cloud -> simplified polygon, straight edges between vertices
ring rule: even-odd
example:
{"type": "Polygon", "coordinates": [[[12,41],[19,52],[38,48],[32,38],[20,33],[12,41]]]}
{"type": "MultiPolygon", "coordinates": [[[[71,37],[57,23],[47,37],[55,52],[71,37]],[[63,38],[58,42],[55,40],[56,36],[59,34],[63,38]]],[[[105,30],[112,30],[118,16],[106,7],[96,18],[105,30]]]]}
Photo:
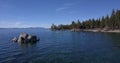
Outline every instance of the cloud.
{"type": "Polygon", "coordinates": [[[0,21],[0,28],[25,28],[34,27],[38,27],[49,28],[51,26],[48,24],[43,24],[33,23],[35,24],[31,23],[26,23],[26,21],[0,21]]]}
{"type": "Polygon", "coordinates": [[[6,21],[1,21],[0,24],[0,28],[20,28],[29,27],[30,25],[20,22],[14,22],[8,21],[10,22],[6,21]]]}
{"type": "Polygon", "coordinates": [[[68,9],[77,4],[79,4],[75,2],[73,3],[64,3],[62,6],[62,7],[57,8],[56,11],[60,11],[68,9]]]}
{"type": "Polygon", "coordinates": [[[70,8],[68,7],[59,7],[61,8],[57,8],[56,11],[60,11],[70,8]]]}

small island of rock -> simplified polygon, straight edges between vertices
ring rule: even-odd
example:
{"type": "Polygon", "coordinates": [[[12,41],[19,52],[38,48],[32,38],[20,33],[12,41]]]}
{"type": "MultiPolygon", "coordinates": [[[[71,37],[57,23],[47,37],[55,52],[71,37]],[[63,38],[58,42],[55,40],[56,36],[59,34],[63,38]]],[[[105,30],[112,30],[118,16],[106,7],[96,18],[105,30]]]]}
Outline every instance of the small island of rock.
{"type": "Polygon", "coordinates": [[[12,40],[13,42],[24,43],[36,42],[40,40],[36,35],[30,35],[26,33],[22,33],[18,36],[20,37],[14,37],[12,40]]]}

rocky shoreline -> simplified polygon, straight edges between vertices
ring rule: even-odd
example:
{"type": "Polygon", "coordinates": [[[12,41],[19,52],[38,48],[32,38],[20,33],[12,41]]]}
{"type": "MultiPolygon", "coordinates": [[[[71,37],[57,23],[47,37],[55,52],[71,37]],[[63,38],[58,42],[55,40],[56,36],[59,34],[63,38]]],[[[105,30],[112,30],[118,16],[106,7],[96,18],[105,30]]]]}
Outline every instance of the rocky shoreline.
{"type": "Polygon", "coordinates": [[[72,29],[69,31],[76,32],[84,31],[93,32],[103,32],[116,33],[120,33],[120,29],[109,30],[101,29],[72,29]]]}
{"type": "Polygon", "coordinates": [[[116,33],[120,33],[120,30],[117,29],[113,30],[103,30],[91,29],[84,29],[86,30],[82,30],[84,31],[97,32],[107,32],[116,33]]]}

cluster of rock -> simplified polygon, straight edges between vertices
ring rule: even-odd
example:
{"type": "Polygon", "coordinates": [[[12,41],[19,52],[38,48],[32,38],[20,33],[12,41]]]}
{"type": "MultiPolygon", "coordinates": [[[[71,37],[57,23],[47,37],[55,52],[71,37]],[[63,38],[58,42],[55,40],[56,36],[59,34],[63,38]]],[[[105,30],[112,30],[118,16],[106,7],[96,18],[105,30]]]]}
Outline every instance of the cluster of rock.
{"type": "Polygon", "coordinates": [[[18,36],[20,37],[15,37],[11,40],[14,42],[25,43],[36,42],[40,40],[40,39],[36,37],[38,36],[33,35],[29,35],[26,33],[22,33],[18,36]]]}
{"type": "Polygon", "coordinates": [[[82,30],[78,29],[74,29],[76,28],[70,30],[73,32],[80,32],[82,30]]]}

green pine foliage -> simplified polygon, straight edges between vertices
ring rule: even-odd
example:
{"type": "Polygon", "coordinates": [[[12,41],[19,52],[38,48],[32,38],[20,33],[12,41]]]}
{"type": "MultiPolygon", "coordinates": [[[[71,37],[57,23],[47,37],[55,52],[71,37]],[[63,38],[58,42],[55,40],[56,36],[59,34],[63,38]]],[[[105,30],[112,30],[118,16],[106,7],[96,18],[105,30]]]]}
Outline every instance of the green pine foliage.
{"type": "Polygon", "coordinates": [[[95,19],[91,19],[84,21],[81,22],[80,20],[76,21],[78,22],[72,21],[72,23],[68,25],[62,25],[62,24],[57,26],[57,25],[52,24],[51,29],[59,30],[70,29],[94,29],[98,28],[102,29],[108,27],[106,28],[113,29],[120,29],[120,10],[116,10],[116,12],[113,8],[112,14],[109,16],[110,15],[102,16],[102,18],[95,19]]]}

